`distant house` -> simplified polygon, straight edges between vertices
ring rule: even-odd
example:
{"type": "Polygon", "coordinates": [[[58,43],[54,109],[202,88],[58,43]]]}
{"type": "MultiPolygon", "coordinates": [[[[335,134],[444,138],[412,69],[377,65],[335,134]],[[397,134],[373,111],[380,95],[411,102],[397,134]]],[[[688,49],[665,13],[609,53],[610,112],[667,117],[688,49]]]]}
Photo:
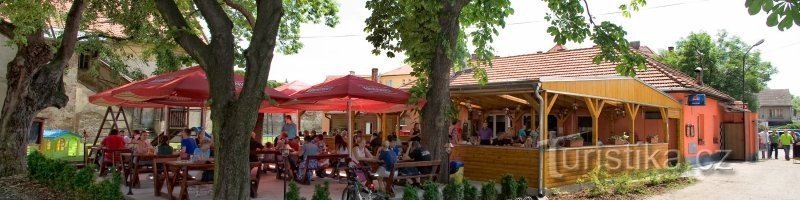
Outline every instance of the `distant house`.
{"type": "Polygon", "coordinates": [[[788,89],[767,89],[757,94],[760,106],[758,111],[759,115],[759,119],[763,122],[767,122],[768,126],[779,126],[791,123],[794,112],[792,106],[792,95],[788,89]]]}

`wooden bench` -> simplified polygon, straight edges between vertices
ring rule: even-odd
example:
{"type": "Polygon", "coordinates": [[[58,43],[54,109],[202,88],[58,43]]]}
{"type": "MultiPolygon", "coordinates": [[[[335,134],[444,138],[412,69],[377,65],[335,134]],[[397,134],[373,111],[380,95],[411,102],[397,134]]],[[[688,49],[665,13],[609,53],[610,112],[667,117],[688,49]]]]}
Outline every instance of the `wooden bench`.
{"type": "Polygon", "coordinates": [[[394,173],[390,173],[386,186],[386,192],[393,192],[392,187],[394,183],[394,180],[405,180],[417,178],[421,179],[426,178],[431,181],[436,181],[439,171],[439,167],[442,161],[440,160],[436,160],[432,161],[422,161],[400,162],[396,162],[393,169],[389,171],[394,173]],[[426,174],[421,173],[416,175],[405,175],[399,174],[398,170],[404,168],[410,168],[413,167],[417,168],[422,167],[431,167],[430,173],[426,174]]]}
{"type": "Polygon", "coordinates": [[[322,154],[318,155],[312,156],[307,156],[307,157],[304,162],[306,166],[303,173],[307,176],[301,177],[303,178],[297,181],[302,184],[310,185],[310,180],[306,178],[309,177],[307,174],[314,171],[311,170],[317,170],[321,169],[321,165],[316,168],[307,167],[308,165],[309,167],[309,161],[312,160],[317,160],[318,164],[321,164],[322,159],[323,160],[329,160],[329,164],[331,164],[331,165],[336,161],[337,161],[341,159],[345,159],[346,161],[345,163],[349,162],[349,158],[350,158],[348,154],[322,154]],[[331,160],[335,160],[335,161],[331,161],[331,160]]]}

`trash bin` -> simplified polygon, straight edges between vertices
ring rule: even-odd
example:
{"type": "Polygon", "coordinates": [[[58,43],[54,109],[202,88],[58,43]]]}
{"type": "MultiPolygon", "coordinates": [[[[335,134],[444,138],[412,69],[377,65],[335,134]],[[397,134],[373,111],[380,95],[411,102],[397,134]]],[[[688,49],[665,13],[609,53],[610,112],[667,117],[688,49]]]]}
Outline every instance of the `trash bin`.
{"type": "Polygon", "coordinates": [[[450,173],[450,178],[454,183],[461,184],[463,181],[463,166],[464,166],[463,162],[459,161],[452,161],[449,163],[450,167],[449,175],[450,173]]]}

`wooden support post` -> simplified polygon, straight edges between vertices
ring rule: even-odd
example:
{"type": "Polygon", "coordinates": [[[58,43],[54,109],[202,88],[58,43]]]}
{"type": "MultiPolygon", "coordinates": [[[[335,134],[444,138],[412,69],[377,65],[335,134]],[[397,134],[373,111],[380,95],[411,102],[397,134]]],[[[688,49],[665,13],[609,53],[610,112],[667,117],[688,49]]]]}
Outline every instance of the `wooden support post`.
{"type": "Polygon", "coordinates": [[[585,97],[584,100],[586,104],[590,114],[592,118],[592,135],[593,133],[592,141],[592,145],[597,145],[599,140],[599,117],[601,113],[604,106],[605,102],[604,100],[596,99],[585,97]]]}
{"type": "Polygon", "coordinates": [[[686,154],[685,147],[685,142],[686,132],[684,117],[683,112],[679,112],[682,113],[679,115],[677,129],[679,133],[678,136],[678,143],[677,145],[679,150],[678,155],[679,160],[677,161],[680,163],[685,163],[684,154],[685,152],[686,154]]]}
{"type": "Polygon", "coordinates": [[[665,143],[669,143],[669,138],[670,140],[669,133],[669,120],[666,108],[659,108],[659,109],[663,124],[663,131],[665,140],[664,141],[665,143]]]}
{"type": "Polygon", "coordinates": [[[545,109],[542,114],[543,116],[544,114],[544,124],[542,136],[542,140],[546,142],[542,144],[548,144],[549,137],[548,122],[548,116],[557,99],[559,95],[560,94],[553,94],[551,98],[550,93],[544,92],[543,99],[545,103],[545,109]]]}
{"type": "Polygon", "coordinates": [[[380,114],[376,114],[378,118],[379,124],[379,129],[381,133],[381,141],[385,141],[388,136],[388,134],[387,117],[388,117],[386,113],[378,113],[380,114]]]}
{"type": "Polygon", "coordinates": [[[630,118],[631,124],[631,134],[629,138],[629,143],[631,144],[635,144],[635,140],[636,136],[635,131],[635,121],[639,111],[640,105],[631,103],[625,103],[624,106],[629,118],[630,118]]]}

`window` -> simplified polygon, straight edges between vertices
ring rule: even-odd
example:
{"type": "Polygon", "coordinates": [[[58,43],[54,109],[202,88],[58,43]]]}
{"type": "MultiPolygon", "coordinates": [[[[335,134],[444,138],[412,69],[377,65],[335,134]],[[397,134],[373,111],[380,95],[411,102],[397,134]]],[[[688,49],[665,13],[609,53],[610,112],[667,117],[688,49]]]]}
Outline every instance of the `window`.
{"type": "Polygon", "coordinates": [[[386,85],[392,87],[392,80],[387,80],[386,85]]]}
{"type": "Polygon", "coordinates": [[[78,68],[84,70],[89,69],[89,68],[91,65],[92,60],[96,58],[97,57],[97,53],[95,52],[96,53],[89,52],[91,53],[82,53],[79,55],[78,68]]]}
{"type": "Polygon", "coordinates": [[[779,109],[769,109],[770,113],[770,118],[783,118],[783,110],[779,109]]]}
{"type": "Polygon", "coordinates": [[[61,138],[57,140],[56,149],[58,151],[64,151],[65,149],[65,139],[63,138],[61,138]]]}
{"type": "Polygon", "coordinates": [[[704,138],[704,114],[700,114],[697,118],[697,129],[698,145],[702,145],[705,143],[704,138]]]}

